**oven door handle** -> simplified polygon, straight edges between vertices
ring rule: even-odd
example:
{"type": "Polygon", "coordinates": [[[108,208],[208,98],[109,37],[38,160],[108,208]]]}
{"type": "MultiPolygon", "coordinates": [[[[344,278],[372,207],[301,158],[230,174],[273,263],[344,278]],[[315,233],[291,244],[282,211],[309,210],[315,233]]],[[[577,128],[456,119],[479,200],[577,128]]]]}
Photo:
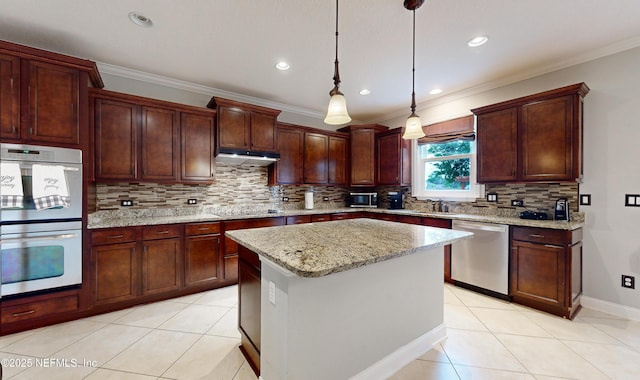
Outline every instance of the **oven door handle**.
{"type": "Polygon", "coordinates": [[[26,243],[38,241],[53,240],[58,240],[69,239],[77,237],[79,235],[76,233],[72,233],[70,234],[66,234],[52,235],[32,237],[17,238],[5,239],[0,240],[0,243],[4,244],[15,243],[26,243]]]}

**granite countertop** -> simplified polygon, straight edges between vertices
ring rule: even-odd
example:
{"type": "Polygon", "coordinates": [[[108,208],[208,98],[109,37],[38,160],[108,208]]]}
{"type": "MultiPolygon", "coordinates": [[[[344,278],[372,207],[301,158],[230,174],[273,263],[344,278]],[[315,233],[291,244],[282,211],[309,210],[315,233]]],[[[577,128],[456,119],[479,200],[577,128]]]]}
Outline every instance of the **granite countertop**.
{"type": "Polygon", "coordinates": [[[467,232],[362,218],[316,223],[239,230],[226,232],[226,236],[262,256],[301,277],[319,277],[414,253],[420,250],[447,245],[454,241],[471,238],[473,234],[467,232]]]}
{"type": "Polygon", "coordinates": [[[99,213],[89,215],[88,229],[166,224],[225,221],[234,220],[289,216],[327,214],[351,212],[359,212],[378,213],[457,220],[462,220],[510,225],[567,230],[574,230],[584,226],[584,220],[573,220],[569,222],[549,220],[528,220],[515,217],[437,212],[428,212],[417,210],[412,210],[365,209],[340,207],[338,208],[305,210],[301,209],[282,211],[275,213],[270,213],[266,211],[259,211],[248,213],[226,214],[202,213],[187,215],[157,215],[141,212],[131,212],[127,214],[122,213],[111,215],[107,212],[99,212],[100,216],[95,215],[99,213]]]}

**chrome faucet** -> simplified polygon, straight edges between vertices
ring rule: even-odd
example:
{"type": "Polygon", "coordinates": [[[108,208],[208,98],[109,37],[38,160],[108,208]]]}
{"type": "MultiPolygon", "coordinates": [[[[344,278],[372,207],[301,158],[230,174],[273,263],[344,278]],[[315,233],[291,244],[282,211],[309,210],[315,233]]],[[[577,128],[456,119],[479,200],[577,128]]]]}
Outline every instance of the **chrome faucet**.
{"type": "Polygon", "coordinates": [[[443,211],[442,206],[442,200],[438,200],[438,212],[442,212],[443,211]]]}

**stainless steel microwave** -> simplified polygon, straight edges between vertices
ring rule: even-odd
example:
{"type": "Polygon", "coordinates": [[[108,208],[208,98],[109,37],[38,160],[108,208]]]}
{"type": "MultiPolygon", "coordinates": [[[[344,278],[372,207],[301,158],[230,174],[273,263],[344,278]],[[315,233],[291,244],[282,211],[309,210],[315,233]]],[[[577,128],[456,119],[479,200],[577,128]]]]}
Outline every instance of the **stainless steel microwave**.
{"type": "Polygon", "coordinates": [[[359,208],[357,207],[368,208],[378,208],[378,200],[377,193],[373,192],[363,193],[355,193],[351,192],[349,196],[349,201],[348,203],[350,207],[359,208]]]}

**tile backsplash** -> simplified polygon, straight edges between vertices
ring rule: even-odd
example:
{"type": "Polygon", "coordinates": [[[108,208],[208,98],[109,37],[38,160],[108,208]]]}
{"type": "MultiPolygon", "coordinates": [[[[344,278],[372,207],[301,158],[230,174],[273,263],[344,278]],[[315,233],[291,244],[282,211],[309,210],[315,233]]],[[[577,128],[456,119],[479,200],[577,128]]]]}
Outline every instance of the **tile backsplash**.
{"type": "Polygon", "coordinates": [[[211,185],[166,184],[146,183],[97,183],[95,191],[97,211],[121,209],[120,200],[133,199],[133,206],[126,209],[169,208],[197,208],[203,206],[213,206],[217,208],[225,208],[234,213],[247,213],[272,209],[286,210],[291,209],[299,209],[304,207],[304,193],[309,190],[314,191],[315,208],[335,208],[344,206],[349,189],[330,186],[267,186],[267,168],[259,166],[218,164],[216,170],[216,183],[211,185]],[[187,199],[197,199],[197,205],[187,205],[187,199]],[[288,202],[283,201],[284,196],[288,198],[288,202]],[[327,201],[322,200],[326,197],[327,201]]]}
{"type": "MultiPolygon", "coordinates": [[[[244,214],[271,209],[292,210],[304,208],[304,193],[309,190],[314,192],[314,208],[332,209],[344,206],[350,189],[330,186],[312,186],[308,185],[296,186],[267,186],[267,168],[259,166],[218,164],[216,170],[217,183],[210,185],[164,184],[146,183],[131,184],[127,183],[100,183],[95,185],[96,211],[121,209],[120,200],[133,199],[133,206],[125,209],[132,210],[139,209],[178,208],[187,214],[191,208],[195,214],[198,208],[213,207],[221,212],[244,214]],[[186,205],[189,198],[197,199],[197,205],[186,205]],[[282,200],[288,197],[288,203],[282,200]]],[[[504,216],[516,216],[525,209],[547,212],[552,217],[556,199],[562,197],[567,198],[572,212],[577,212],[579,187],[577,183],[555,184],[493,184],[485,186],[485,191],[498,194],[498,202],[487,202],[484,198],[471,202],[442,202],[449,207],[449,212],[475,214],[488,214],[504,216]],[[511,199],[520,199],[524,201],[525,208],[511,206],[511,199]]],[[[420,201],[411,196],[411,188],[401,188],[405,193],[405,208],[426,211],[432,211],[437,199],[430,201],[420,201]]],[[[388,207],[386,192],[402,190],[398,187],[377,187],[366,191],[378,191],[380,207],[384,208],[388,207]]]]}

